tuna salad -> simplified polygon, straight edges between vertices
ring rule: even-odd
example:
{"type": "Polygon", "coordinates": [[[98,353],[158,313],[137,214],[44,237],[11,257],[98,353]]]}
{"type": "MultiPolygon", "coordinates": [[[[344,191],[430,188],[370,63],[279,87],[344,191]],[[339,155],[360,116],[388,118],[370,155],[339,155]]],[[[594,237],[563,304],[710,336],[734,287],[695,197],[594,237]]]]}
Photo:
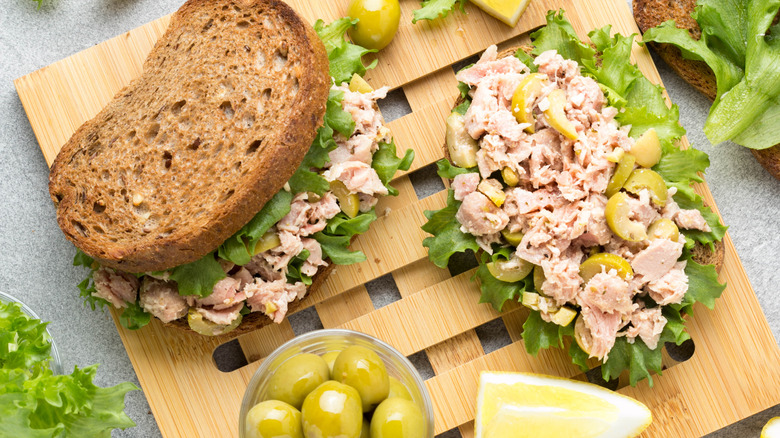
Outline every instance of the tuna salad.
{"type": "MultiPolygon", "coordinates": [[[[618,66],[606,64],[617,49],[630,48],[624,53],[634,81],[646,80],[628,60],[632,40],[610,37],[608,28],[596,32],[606,46],[599,68],[589,59],[568,59],[555,47],[535,47],[532,58],[522,51],[500,57],[495,46],[488,47],[477,63],[456,73],[464,94],[447,120],[447,158],[439,163],[440,175],[452,181],[446,208],[426,214],[429,220],[423,229],[433,235],[424,241],[432,261],[445,268],[452,253],[473,249],[481,262],[476,272],[482,291],[482,299],[500,310],[506,300],[514,299],[533,311],[522,333],[530,353],[537,352],[544,335],[560,341],[565,334],[575,338],[569,353],[582,367],[589,356],[607,364],[619,339],[618,362],[637,349],[655,351],[666,342],[683,342],[678,328],[694,294],[689,294],[691,264],[698,275],[702,267],[689,257],[695,243],[712,244],[725,230],[709,209],[688,199],[694,195],[688,182],[670,178],[682,152],[672,143],[683,134],[667,139],[668,122],[648,123],[638,131],[625,116],[648,110],[633,108],[611,83],[598,82],[607,67],[619,72],[618,66]]],[[[562,19],[550,14],[547,27],[536,33],[537,40],[552,26],[559,26],[562,19]]],[[[722,291],[713,269],[707,273],[717,295],[722,291]]],[[[627,365],[606,368],[605,379],[620,373],[627,365]]],[[[662,99],[659,88],[652,87],[647,92],[662,99]]],[[[571,34],[572,44],[591,51],[571,34]]],[[[632,87],[646,87],[644,81],[632,87]]],[[[662,111],[671,112],[664,102],[662,111]]],[[[694,181],[702,180],[692,171],[694,181]]]]}
{"type": "Polygon", "coordinates": [[[386,96],[387,88],[372,90],[358,74],[351,81],[331,88],[325,124],[300,167],[283,189],[268,202],[252,221],[211,254],[197,262],[167,271],[132,274],[97,265],[83,253],[78,253],[75,263],[93,268],[92,274],[79,286],[91,305],[108,303],[124,312],[119,318],[129,328],[139,328],[153,316],[167,324],[185,317],[190,329],[205,335],[220,335],[240,325],[244,315],[259,312],[277,324],[284,320],[291,303],[303,298],[316,275],[331,264],[350,264],[366,260],[361,252],[352,252],[347,248],[354,235],[365,232],[376,218],[375,207],[380,197],[397,193],[388,183],[398,169],[408,170],[414,155],[408,150],[404,158],[397,158],[394,143],[377,105],[377,100],[386,96]]]}

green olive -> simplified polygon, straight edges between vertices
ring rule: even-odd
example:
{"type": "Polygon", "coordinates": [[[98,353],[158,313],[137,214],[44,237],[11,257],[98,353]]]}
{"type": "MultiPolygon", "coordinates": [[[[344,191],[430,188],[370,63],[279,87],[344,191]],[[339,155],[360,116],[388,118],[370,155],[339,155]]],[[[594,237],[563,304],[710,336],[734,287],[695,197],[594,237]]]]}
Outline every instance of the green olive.
{"type": "Polygon", "coordinates": [[[275,400],[267,400],[256,405],[247,413],[245,430],[247,438],[303,438],[301,422],[301,413],[295,408],[286,403],[275,400]]]}
{"type": "Polygon", "coordinates": [[[643,167],[648,168],[652,167],[659,162],[662,154],[662,150],[658,136],[654,128],[650,128],[639,137],[631,148],[631,152],[636,158],[637,164],[643,167]]]}
{"type": "Polygon", "coordinates": [[[516,264],[515,261],[507,261],[501,260],[494,262],[487,263],[486,266],[491,275],[500,281],[512,283],[513,282],[517,282],[525,278],[533,270],[534,264],[520,258],[516,264]]]}
{"type": "Polygon", "coordinates": [[[640,241],[646,239],[646,230],[643,224],[629,219],[630,209],[629,196],[623,192],[618,192],[609,199],[605,207],[605,217],[608,225],[612,232],[622,239],[629,241],[640,241]]]}
{"type": "Polygon", "coordinates": [[[597,274],[603,271],[608,272],[613,269],[617,271],[617,273],[621,278],[626,279],[633,276],[633,271],[628,261],[617,255],[609,253],[601,253],[588,257],[580,266],[580,274],[585,284],[597,274]]]}
{"type": "Polygon", "coordinates": [[[469,168],[477,166],[477,153],[479,149],[479,145],[477,141],[471,137],[465,126],[465,117],[457,112],[452,112],[446,120],[446,143],[448,152],[452,161],[456,166],[464,168],[469,168]]]}
{"type": "Polygon", "coordinates": [[[329,379],[329,367],[323,358],[314,354],[303,353],[293,356],[282,364],[271,377],[268,384],[267,398],[282,401],[300,409],[306,396],[321,384],[329,379]]]}
{"type": "Polygon", "coordinates": [[[335,381],[327,381],[318,387],[308,395],[304,401],[302,409],[302,421],[304,434],[308,438],[360,438],[363,418],[360,396],[354,388],[335,381]]]}
{"type": "Polygon", "coordinates": [[[361,431],[360,438],[370,438],[370,422],[364,417],[363,419],[361,431]]]}
{"type": "Polygon", "coordinates": [[[546,279],[543,268],[539,265],[535,265],[533,269],[533,279],[534,287],[537,293],[544,296],[542,289],[543,284],[546,279]]]}
{"type": "Polygon", "coordinates": [[[401,398],[408,400],[413,401],[413,399],[406,386],[397,379],[391,376],[389,379],[390,382],[388,398],[392,398],[396,397],[401,398]]]}
{"type": "Polygon", "coordinates": [[[354,218],[359,212],[359,207],[360,203],[358,193],[351,193],[342,181],[335,180],[330,183],[330,189],[338,200],[342,212],[343,212],[350,218],[354,218]]]}
{"type": "Polygon", "coordinates": [[[333,379],[356,389],[360,395],[363,411],[368,412],[377,404],[386,398],[389,393],[389,377],[384,362],[376,353],[367,348],[360,346],[351,346],[341,352],[334,363],[333,372],[333,379]]]}
{"type": "Polygon", "coordinates": [[[660,239],[665,238],[673,241],[677,241],[679,237],[679,230],[676,224],[672,221],[664,217],[653,222],[648,229],[648,237],[651,239],[660,239]]]}
{"type": "Polygon", "coordinates": [[[348,9],[348,16],[361,20],[348,31],[353,42],[368,49],[381,50],[389,44],[397,32],[400,20],[400,6],[398,0],[352,0],[348,9]]]}
{"type": "Polygon", "coordinates": [[[520,82],[513,95],[512,104],[512,111],[518,123],[523,124],[527,123],[531,125],[524,129],[527,133],[535,133],[535,119],[533,115],[533,104],[542,92],[542,90],[549,82],[546,74],[529,74],[524,80],[520,82]]]}
{"type": "Polygon", "coordinates": [[[371,424],[371,438],[423,438],[426,433],[426,425],[421,411],[415,403],[401,398],[388,398],[378,406],[372,417],[371,424]]]}
{"type": "Polygon", "coordinates": [[[524,236],[524,233],[518,232],[513,233],[508,230],[509,229],[505,229],[501,231],[502,235],[510,245],[517,247],[521,242],[524,236]]]}
{"type": "Polygon", "coordinates": [[[615,171],[608,184],[605,194],[608,198],[617,193],[623,186],[633,171],[636,158],[632,155],[628,153],[622,154],[622,156],[616,167],[615,171]]]}
{"type": "Polygon", "coordinates": [[[666,185],[662,177],[657,173],[652,170],[643,168],[633,171],[626,182],[623,186],[625,190],[636,195],[645,189],[649,190],[651,199],[656,206],[663,207],[666,203],[668,194],[666,185]]]}
{"type": "Polygon", "coordinates": [[[237,318],[230,324],[226,325],[220,325],[208,320],[204,319],[202,314],[197,311],[196,308],[193,307],[188,310],[187,321],[190,329],[202,335],[209,336],[218,336],[229,332],[235,329],[242,322],[243,315],[239,314],[237,318]]]}
{"type": "Polygon", "coordinates": [[[575,140],[578,138],[578,134],[574,126],[567,118],[565,113],[566,97],[565,91],[561,89],[555,89],[548,94],[547,98],[549,102],[549,106],[544,112],[545,115],[550,126],[569,139],[575,140]]]}
{"type": "Polygon", "coordinates": [[[336,359],[341,352],[342,351],[331,351],[322,355],[323,361],[324,359],[327,364],[331,373],[332,373],[334,364],[336,359]]]}

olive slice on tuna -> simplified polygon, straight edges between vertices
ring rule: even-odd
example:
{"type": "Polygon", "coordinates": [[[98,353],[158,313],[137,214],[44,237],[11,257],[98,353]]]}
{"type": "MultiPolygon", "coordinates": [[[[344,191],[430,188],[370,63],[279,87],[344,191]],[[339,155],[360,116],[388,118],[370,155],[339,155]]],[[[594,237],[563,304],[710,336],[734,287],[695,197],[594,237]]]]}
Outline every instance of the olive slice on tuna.
{"type": "Polygon", "coordinates": [[[620,159],[614,173],[609,182],[605,193],[607,197],[610,197],[617,193],[623,186],[633,171],[636,158],[631,154],[625,152],[620,159]]]}
{"type": "Polygon", "coordinates": [[[654,128],[650,128],[639,137],[631,148],[631,154],[636,157],[636,163],[640,166],[647,168],[651,168],[660,161],[662,151],[658,136],[654,128]]]}
{"type": "Polygon", "coordinates": [[[531,126],[524,128],[527,133],[535,133],[535,119],[533,116],[533,105],[536,100],[541,94],[543,89],[549,82],[547,76],[543,74],[535,73],[537,74],[529,74],[518,86],[513,94],[512,105],[512,111],[518,123],[523,124],[527,123],[531,126]]]}
{"type": "Polygon", "coordinates": [[[659,174],[652,170],[641,168],[633,171],[623,186],[625,190],[638,196],[642,190],[649,190],[652,202],[659,207],[665,206],[668,194],[666,185],[663,179],[659,174]]]}
{"type": "Polygon", "coordinates": [[[662,218],[653,222],[648,229],[648,237],[651,239],[667,239],[677,242],[679,237],[679,230],[676,224],[669,219],[662,218]]]}
{"type": "Polygon", "coordinates": [[[473,139],[466,129],[465,124],[464,116],[456,112],[452,112],[446,121],[446,142],[450,158],[456,166],[464,168],[471,168],[477,166],[477,152],[479,148],[477,141],[473,139]]]}
{"type": "Polygon", "coordinates": [[[600,253],[587,258],[580,266],[580,275],[585,283],[599,273],[615,270],[619,276],[625,280],[633,277],[633,271],[628,261],[617,255],[609,253],[600,253]]]}
{"type": "Polygon", "coordinates": [[[256,244],[252,253],[254,255],[264,252],[282,245],[278,234],[272,231],[267,231],[256,244]]]}
{"type": "Polygon", "coordinates": [[[507,229],[501,231],[502,235],[510,245],[517,247],[521,242],[524,236],[524,234],[520,232],[511,232],[507,229]]]}
{"type": "Polygon", "coordinates": [[[485,264],[492,276],[501,281],[510,283],[520,281],[530,274],[533,269],[534,264],[522,259],[516,258],[512,260],[501,260],[485,264]]]}
{"type": "Polygon", "coordinates": [[[549,103],[547,109],[543,110],[549,125],[555,129],[566,137],[572,140],[576,140],[578,136],[577,132],[573,124],[567,118],[564,110],[566,103],[566,99],[565,92],[561,89],[555,89],[546,97],[549,103]]]}
{"type": "Polygon", "coordinates": [[[372,87],[365,81],[365,79],[356,73],[354,73],[350,81],[349,86],[349,90],[353,92],[357,92],[365,94],[370,93],[374,91],[372,87]]]}
{"type": "Polygon", "coordinates": [[[330,188],[331,190],[338,200],[342,212],[343,212],[350,218],[354,218],[359,212],[359,207],[360,203],[358,193],[350,193],[349,189],[344,184],[344,183],[338,180],[335,180],[330,183],[330,188]]]}
{"type": "Polygon", "coordinates": [[[537,293],[541,295],[545,295],[543,292],[542,287],[546,279],[543,268],[539,265],[535,265],[533,271],[533,277],[534,287],[537,293]]]}
{"type": "Polygon", "coordinates": [[[605,208],[605,215],[607,223],[612,232],[622,239],[629,241],[640,241],[647,238],[646,229],[642,223],[633,221],[629,218],[630,211],[629,196],[623,192],[619,192],[609,198],[605,208]]]}
{"type": "Polygon", "coordinates": [[[209,336],[218,336],[229,332],[235,329],[242,322],[243,315],[239,314],[237,318],[229,325],[221,325],[205,319],[203,317],[195,308],[190,308],[187,317],[187,321],[190,329],[202,335],[209,336]]]}

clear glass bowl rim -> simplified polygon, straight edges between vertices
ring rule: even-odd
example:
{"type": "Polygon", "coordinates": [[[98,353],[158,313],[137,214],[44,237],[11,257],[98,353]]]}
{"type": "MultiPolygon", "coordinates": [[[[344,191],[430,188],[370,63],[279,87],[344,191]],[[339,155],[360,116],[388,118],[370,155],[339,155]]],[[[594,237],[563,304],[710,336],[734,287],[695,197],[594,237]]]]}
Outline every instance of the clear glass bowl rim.
{"type": "MultiPolygon", "coordinates": [[[[411,376],[414,383],[419,389],[424,407],[424,414],[431,438],[433,438],[433,425],[434,419],[432,402],[424,381],[414,365],[408,359],[395,348],[386,342],[364,333],[346,329],[319,329],[297,336],[283,344],[266,357],[249,382],[243,398],[240,411],[239,428],[241,428],[243,416],[250,408],[251,388],[256,388],[272,363],[289,349],[299,344],[319,338],[330,336],[357,337],[370,343],[377,344],[396,360],[404,366],[411,376]]],[[[242,436],[243,431],[239,429],[239,435],[242,436]]]]}
{"type": "MultiPolygon", "coordinates": [[[[61,359],[54,339],[51,335],[51,332],[47,328],[46,330],[50,337],[51,341],[51,355],[52,359],[50,364],[50,368],[54,374],[60,375],[63,373],[61,359]]],[[[33,310],[22,301],[11,295],[0,291],[0,301],[19,303],[21,306],[23,311],[33,318],[38,320],[42,320],[33,310]]]]}

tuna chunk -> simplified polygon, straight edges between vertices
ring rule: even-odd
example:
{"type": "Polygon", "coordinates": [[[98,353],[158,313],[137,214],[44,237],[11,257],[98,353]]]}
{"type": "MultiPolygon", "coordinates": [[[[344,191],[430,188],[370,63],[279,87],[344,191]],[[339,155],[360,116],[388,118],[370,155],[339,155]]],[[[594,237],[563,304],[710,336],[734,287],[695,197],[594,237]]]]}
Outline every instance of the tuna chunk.
{"type": "Polygon", "coordinates": [[[336,164],[323,173],[323,177],[329,181],[339,180],[344,184],[351,193],[358,193],[387,195],[388,191],[379,178],[375,170],[369,165],[363,162],[351,161],[336,164]]]}
{"type": "Polygon", "coordinates": [[[458,175],[453,180],[452,185],[451,185],[454,191],[454,196],[456,200],[461,201],[468,195],[475,192],[480,181],[480,175],[477,173],[467,173],[458,175]]]}
{"type": "Polygon", "coordinates": [[[631,343],[638,335],[651,351],[657,348],[659,339],[668,320],[663,316],[661,307],[647,308],[638,309],[631,314],[630,319],[631,326],[626,330],[625,334],[631,343]]]}
{"type": "Polygon", "coordinates": [[[462,227],[465,231],[477,236],[492,234],[499,232],[505,228],[509,221],[508,216],[498,207],[483,194],[479,192],[473,192],[464,198],[463,202],[456,213],[456,219],[461,223],[462,227]]]}
{"type": "Polygon", "coordinates": [[[583,307],[587,306],[598,310],[604,313],[617,313],[624,314],[633,312],[634,305],[632,300],[633,296],[633,291],[629,290],[629,286],[627,282],[618,276],[615,270],[612,270],[608,273],[599,273],[592,277],[578,297],[578,303],[583,307]]]}
{"type": "Polygon", "coordinates": [[[254,283],[248,285],[245,289],[248,298],[247,302],[253,312],[258,311],[262,312],[269,316],[276,323],[281,323],[287,312],[288,304],[296,299],[302,299],[306,292],[306,287],[301,281],[291,285],[284,280],[268,282],[257,279],[254,283]]]}
{"type": "Polygon", "coordinates": [[[538,67],[538,72],[547,75],[551,81],[556,82],[560,85],[566,84],[576,77],[580,75],[579,67],[577,62],[565,59],[554,50],[549,50],[542,53],[535,58],[534,62],[538,67]]]}
{"type": "Polygon", "coordinates": [[[609,353],[615,343],[618,331],[623,325],[623,319],[620,313],[604,313],[596,309],[585,306],[580,312],[584,322],[583,326],[576,324],[575,329],[590,357],[595,357],[606,362],[609,353]]]}
{"type": "Polygon", "coordinates": [[[660,215],[651,203],[649,191],[647,189],[640,191],[638,199],[629,196],[629,203],[630,213],[629,218],[634,221],[642,223],[646,228],[661,216],[660,215]]]}
{"type": "Polygon", "coordinates": [[[248,264],[243,266],[251,275],[259,275],[263,280],[268,281],[280,280],[285,275],[280,271],[274,270],[273,266],[268,262],[264,256],[265,253],[261,253],[254,256],[248,264]]]}
{"type": "Polygon", "coordinates": [[[674,220],[680,228],[700,230],[706,232],[710,232],[711,229],[704,218],[702,214],[699,210],[691,209],[687,210],[682,208],[675,216],[674,220]]]}
{"type": "Polygon", "coordinates": [[[261,253],[273,270],[278,271],[286,272],[287,266],[291,260],[303,250],[303,245],[300,236],[287,231],[283,231],[278,233],[281,243],[281,245],[268,251],[261,253]]]}
{"type": "Polygon", "coordinates": [[[209,306],[213,306],[215,310],[220,310],[232,307],[237,303],[243,301],[245,298],[244,294],[238,292],[241,285],[241,281],[231,277],[226,277],[216,283],[213,288],[211,295],[196,300],[197,307],[209,306]]]}
{"type": "Polygon", "coordinates": [[[145,275],[140,291],[140,306],[146,311],[159,319],[165,324],[185,316],[188,312],[189,306],[184,298],[178,292],[178,288],[175,282],[163,281],[145,275]]]}
{"type": "Polygon", "coordinates": [[[243,301],[230,307],[218,310],[213,308],[206,308],[202,307],[196,308],[196,311],[201,314],[203,318],[219,325],[228,325],[234,322],[239,316],[244,305],[243,301]]]}
{"type": "Polygon", "coordinates": [[[659,305],[676,304],[681,302],[688,289],[688,278],[684,271],[687,261],[677,262],[671,270],[657,280],[651,281],[645,286],[649,294],[659,305]]]}
{"type": "Polygon", "coordinates": [[[588,204],[585,209],[587,212],[587,223],[586,232],[579,237],[579,242],[586,246],[603,245],[607,244],[612,239],[612,234],[606,222],[605,213],[605,208],[607,201],[606,195],[598,194],[592,194],[588,200],[588,204]]]}
{"type": "Polygon", "coordinates": [[[359,201],[359,212],[367,212],[374,208],[378,202],[378,197],[372,195],[368,195],[363,193],[358,193],[359,201]]]}
{"type": "Polygon", "coordinates": [[[93,278],[96,291],[92,295],[105,300],[112,304],[115,308],[123,308],[127,307],[127,303],[133,303],[136,301],[139,284],[138,278],[131,274],[115,270],[110,268],[101,267],[93,273],[93,278]]]}
{"type": "Polygon", "coordinates": [[[479,60],[474,66],[457,73],[456,78],[460,81],[472,86],[479,85],[485,77],[498,74],[513,73],[521,73],[529,71],[528,67],[518,59],[513,56],[497,59],[497,49],[494,44],[486,49],[479,60]]]}
{"type": "Polygon", "coordinates": [[[568,302],[573,302],[575,297],[581,290],[580,286],[582,279],[579,274],[579,266],[581,262],[582,252],[578,250],[572,250],[570,249],[558,257],[553,257],[548,260],[542,260],[541,265],[546,278],[542,286],[542,290],[544,294],[554,298],[558,305],[562,305],[568,302]]]}
{"type": "Polygon", "coordinates": [[[651,241],[648,247],[636,254],[631,262],[631,265],[635,273],[643,276],[645,281],[651,282],[660,278],[672,269],[682,253],[684,242],[684,238],[679,242],[675,242],[668,239],[656,239],[651,241]]]}
{"type": "Polygon", "coordinates": [[[305,275],[312,277],[317,273],[319,267],[323,267],[329,264],[323,260],[321,245],[315,239],[309,238],[303,238],[302,240],[303,248],[309,251],[309,256],[303,264],[300,271],[305,275]]]}
{"type": "Polygon", "coordinates": [[[308,202],[308,193],[300,193],[293,198],[290,212],[281,219],[277,225],[278,230],[298,235],[307,236],[323,230],[327,224],[327,220],[338,214],[340,210],[335,197],[331,192],[327,192],[324,196],[317,201],[313,202],[308,202]]]}

